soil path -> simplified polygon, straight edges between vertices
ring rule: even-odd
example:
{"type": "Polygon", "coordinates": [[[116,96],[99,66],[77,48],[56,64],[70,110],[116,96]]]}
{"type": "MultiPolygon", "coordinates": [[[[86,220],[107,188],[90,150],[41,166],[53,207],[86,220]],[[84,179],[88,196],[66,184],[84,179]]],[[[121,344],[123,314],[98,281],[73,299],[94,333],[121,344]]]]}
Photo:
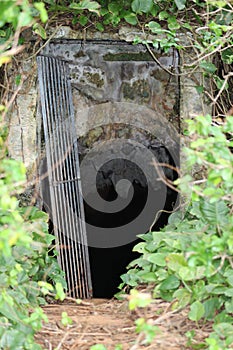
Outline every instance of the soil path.
{"type": "Polygon", "coordinates": [[[126,301],[95,299],[90,301],[83,301],[78,305],[75,303],[52,304],[44,307],[45,312],[48,316],[49,322],[44,325],[42,329],[36,336],[37,342],[41,344],[43,348],[51,350],[89,350],[92,345],[99,343],[105,345],[108,350],[115,350],[116,345],[121,344],[120,350],[170,350],[193,349],[188,342],[188,338],[184,335],[188,331],[195,330],[195,335],[193,340],[194,344],[201,342],[211,332],[211,324],[208,323],[197,328],[195,324],[187,319],[187,315],[188,309],[178,313],[171,310],[171,304],[157,300],[149,307],[145,309],[140,309],[136,312],[130,312],[126,301]],[[149,345],[145,343],[145,334],[135,334],[135,320],[140,317],[145,317],[149,323],[158,326],[158,331],[152,343],[149,345]],[[65,327],[61,324],[61,315],[64,310],[73,321],[72,325],[65,327]]]}

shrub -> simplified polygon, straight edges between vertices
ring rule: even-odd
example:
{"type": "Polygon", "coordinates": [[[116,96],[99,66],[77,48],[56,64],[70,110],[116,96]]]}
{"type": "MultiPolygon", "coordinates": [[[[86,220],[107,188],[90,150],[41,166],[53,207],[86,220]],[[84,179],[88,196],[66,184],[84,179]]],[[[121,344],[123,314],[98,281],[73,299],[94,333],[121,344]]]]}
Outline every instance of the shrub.
{"type": "Polygon", "coordinates": [[[6,129],[2,127],[0,137],[0,143],[2,146],[2,150],[0,158],[0,171],[1,175],[0,180],[0,348],[5,350],[9,349],[13,350],[26,349],[40,349],[40,346],[34,342],[34,333],[40,329],[43,321],[47,322],[47,318],[40,306],[45,303],[45,295],[49,293],[53,295],[57,298],[64,298],[63,288],[65,284],[62,273],[56,261],[53,256],[49,256],[48,249],[54,238],[52,235],[48,234],[47,215],[34,207],[20,208],[17,195],[23,191],[25,182],[25,168],[23,164],[6,156],[6,149],[4,145],[6,141],[6,129]]]}
{"type": "Polygon", "coordinates": [[[189,175],[184,175],[176,181],[184,195],[192,199],[184,209],[176,212],[170,216],[168,225],[159,232],[150,232],[139,237],[143,240],[134,247],[134,251],[141,253],[140,257],[131,263],[129,271],[122,277],[123,283],[121,287],[128,285],[132,287],[145,283],[153,285],[153,297],[163,299],[167,301],[173,301],[173,308],[190,307],[189,318],[197,322],[202,319],[209,320],[214,320],[213,332],[206,341],[210,349],[228,349],[233,343],[233,314],[233,239],[232,235],[233,231],[233,156],[232,151],[233,117],[228,116],[222,125],[213,125],[210,116],[201,116],[188,121],[188,133],[191,139],[190,147],[185,149],[189,171],[196,164],[201,170],[202,179],[196,180],[189,175]]]}

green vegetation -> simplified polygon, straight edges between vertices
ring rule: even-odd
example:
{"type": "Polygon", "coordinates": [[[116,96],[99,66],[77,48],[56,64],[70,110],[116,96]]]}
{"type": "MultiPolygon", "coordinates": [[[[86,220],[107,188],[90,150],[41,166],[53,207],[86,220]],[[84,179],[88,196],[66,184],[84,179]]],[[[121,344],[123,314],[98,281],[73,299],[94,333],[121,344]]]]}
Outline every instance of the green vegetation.
{"type": "Polygon", "coordinates": [[[27,28],[32,27],[34,31],[43,37],[44,30],[42,26],[38,23],[36,23],[36,20],[40,19],[42,23],[46,22],[48,18],[44,2],[36,2],[32,5],[26,0],[14,1],[16,0],[8,0],[6,1],[1,1],[0,6],[0,66],[5,63],[9,62],[11,57],[16,54],[23,50],[23,43],[20,37],[21,32],[27,28]]]}
{"type": "Polygon", "coordinates": [[[1,151],[0,164],[0,170],[1,174],[0,183],[0,290],[0,348],[5,349],[41,349],[34,342],[33,337],[34,333],[41,328],[42,321],[47,321],[47,317],[39,306],[46,303],[45,296],[48,294],[52,295],[57,299],[64,299],[64,294],[63,290],[65,283],[61,272],[56,261],[53,256],[49,256],[48,248],[52,243],[54,237],[48,234],[47,219],[47,215],[34,207],[20,208],[17,195],[23,191],[25,182],[25,169],[23,164],[8,158],[4,146],[5,140],[7,135],[6,130],[2,127],[0,137],[0,142],[3,147],[1,151]]]}
{"type": "MultiPolygon", "coordinates": [[[[49,252],[48,247],[52,246],[54,237],[48,233],[47,215],[34,207],[20,208],[19,194],[24,191],[26,183],[26,170],[23,164],[8,157],[7,148],[7,123],[4,118],[11,102],[0,105],[0,213],[0,348],[5,350],[10,349],[40,349],[41,347],[34,342],[34,334],[42,327],[42,321],[46,322],[47,318],[40,306],[46,303],[45,296],[50,295],[57,299],[63,300],[65,296],[64,292],[65,284],[63,275],[54,257],[55,253],[49,252]]],[[[40,18],[43,23],[47,20],[47,13],[43,3],[36,3],[32,6],[26,1],[2,1],[0,5],[0,66],[9,62],[11,57],[21,51],[23,48],[20,36],[21,31],[27,27],[36,25],[35,19],[40,18]]],[[[20,76],[15,77],[16,86],[20,84],[20,76]]]]}
{"type": "MultiPolygon", "coordinates": [[[[137,244],[133,249],[141,254],[139,258],[131,263],[128,273],[122,276],[123,284],[133,287],[143,284],[153,285],[153,298],[161,298],[167,301],[173,302],[173,308],[181,309],[190,304],[189,318],[197,323],[201,320],[214,320],[213,332],[206,341],[210,349],[230,349],[233,343],[233,256],[233,206],[233,155],[232,151],[233,141],[233,117],[227,117],[225,123],[219,126],[213,125],[210,116],[200,116],[188,121],[188,132],[191,139],[190,147],[185,149],[189,171],[195,165],[202,169],[202,178],[198,180],[193,179],[190,175],[185,175],[176,181],[183,193],[190,198],[183,209],[172,214],[169,219],[169,224],[159,232],[152,232],[140,236],[143,241],[137,244]]],[[[151,299],[134,300],[133,308],[145,306],[151,301],[151,299]]]]}
{"type": "MultiPolygon", "coordinates": [[[[231,116],[226,117],[233,104],[232,84],[233,44],[233,9],[231,1],[223,0],[148,0],[94,1],[46,0],[42,1],[10,0],[0,2],[0,66],[4,66],[16,55],[24,49],[23,31],[30,27],[39,40],[48,38],[46,23],[53,25],[66,19],[74,29],[95,28],[100,31],[115,29],[120,25],[129,24],[133,29],[138,28],[132,43],[143,43],[151,54],[153,48],[166,51],[173,47],[181,51],[193,49],[190,61],[185,63],[186,73],[192,73],[201,69],[204,77],[209,83],[207,89],[200,81],[195,86],[201,97],[208,97],[213,106],[214,119],[209,116],[200,116],[188,121],[186,135],[190,140],[190,145],[186,150],[188,173],[182,175],[176,183],[183,194],[189,193],[186,205],[170,217],[168,226],[159,232],[152,232],[141,236],[142,241],[133,249],[141,253],[141,257],[130,264],[129,272],[122,276],[123,282],[121,287],[128,285],[134,288],[141,284],[153,285],[153,295],[148,297],[132,288],[129,306],[131,310],[140,307],[146,307],[155,297],[173,302],[173,307],[179,309],[190,306],[189,318],[198,324],[204,320],[213,320],[213,333],[199,346],[211,350],[226,350],[232,348],[233,340],[233,257],[233,214],[233,157],[232,152],[233,120],[231,116]],[[196,179],[189,176],[193,167],[199,168],[200,177],[196,179]],[[186,40],[186,45],[182,39],[182,33],[186,40]]],[[[24,189],[25,180],[25,170],[23,165],[8,158],[6,146],[7,134],[6,124],[4,117],[9,107],[9,102],[0,106],[1,113],[0,156],[0,262],[0,349],[39,349],[34,340],[34,333],[40,329],[42,321],[46,321],[46,317],[40,307],[45,301],[45,295],[51,294],[60,299],[64,299],[62,274],[53,258],[49,256],[47,248],[52,242],[53,237],[47,233],[47,216],[35,208],[20,208],[18,196],[24,189]]],[[[159,331],[153,324],[149,324],[143,319],[137,319],[135,331],[144,333],[149,344],[159,331]]],[[[61,321],[66,325],[70,323],[70,319],[64,313],[61,321]]],[[[21,85],[20,76],[15,76],[16,87],[21,85]]],[[[93,349],[106,349],[101,345],[95,345],[93,349]]],[[[192,347],[192,332],[189,333],[189,342],[192,347]]],[[[115,349],[121,349],[120,345],[115,349]]]]}

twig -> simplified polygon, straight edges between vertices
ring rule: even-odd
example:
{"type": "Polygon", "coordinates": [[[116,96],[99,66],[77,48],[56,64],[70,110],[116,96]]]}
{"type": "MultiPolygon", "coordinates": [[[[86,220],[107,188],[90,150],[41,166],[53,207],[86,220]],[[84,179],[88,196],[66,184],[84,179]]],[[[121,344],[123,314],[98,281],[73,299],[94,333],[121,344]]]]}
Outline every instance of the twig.
{"type": "Polygon", "coordinates": [[[171,214],[177,211],[180,207],[180,205],[178,206],[174,209],[175,210],[169,211],[162,209],[157,212],[156,213],[155,218],[152,223],[149,229],[150,233],[152,231],[153,227],[157,220],[159,214],[162,213],[162,212],[171,214]]]}
{"type": "MultiPolygon", "coordinates": [[[[170,184],[172,183],[172,182],[166,178],[165,177],[162,173],[159,168],[160,164],[159,162],[158,164],[153,158],[153,160],[152,164],[154,165],[159,176],[159,179],[170,188],[175,191],[179,193],[181,193],[181,191],[174,186],[170,184]]],[[[161,164],[165,164],[163,163],[161,163],[161,164]]]]}
{"type": "Polygon", "coordinates": [[[141,334],[140,332],[138,336],[137,336],[135,344],[128,350],[137,350],[139,345],[140,345],[140,343],[142,340],[144,336],[144,335],[141,331],[141,334]]]}
{"type": "MultiPolygon", "coordinates": [[[[153,52],[150,47],[148,43],[145,43],[145,45],[148,51],[151,55],[154,61],[157,63],[159,67],[169,74],[173,76],[178,76],[176,77],[191,75],[189,74],[193,74],[198,67],[195,67],[190,71],[182,73],[175,73],[168,69],[164,66],[162,65],[153,52]]],[[[184,65],[185,67],[189,67],[188,65],[184,65]]],[[[174,67],[177,68],[179,67],[174,67]]]]}
{"type": "Polygon", "coordinates": [[[213,103],[216,103],[219,98],[221,95],[223,91],[224,90],[229,78],[232,76],[233,76],[233,72],[228,73],[226,76],[222,77],[224,78],[224,81],[221,87],[221,88],[218,93],[216,97],[214,98],[213,103]]]}
{"type": "Polygon", "coordinates": [[[179,177],[181,174],[180,170],[176,167],[166,163],[155,163],[161,167],[164,166],[162,167],[166,167],[178,173],[179,177]]]}
{"type": "Polygon", "coordinates": [[[155,325],[159,324],[166,319],[175,314],[180,312],[182,310],[186,308],[184,307],[180,308],[179,308],[175,310],[168,312],[167,313],[160,316],[155,320],[153,321],[153,325],[155,325]]]}
{"type": "Polygon", "coordinates": [[[45,343],[47,343],[49,347],[48,350],[52,350],[52,344],[46,339],[45,338],[45,343]]]}
{"type": "Polygon", "coordinates": [[[61,340],[56,348],[57,350],[61,349],[61,347],[64,342],[69,335],[70,335],[71,331],[70,329],[69,331],[67,331],[61,340]]]}
{"type": "Polygon", "coordinates": [[[6,105],[5,107],[5,111],[2,114],[2,119],[4,120],[8,111],[8,110],[14,101],[17,95],[21,89],[26,79],[26,77],[23,77],[21,81],[19,86],[18,86],[16,90],[9,101],[6,105]]]}
{"type": "MultiPolygon", "coordinates": [[[[195,65],[201,61],[207,58],[215,53],[225,50],[233,45],[229,45],[221,50],[222,47],[226,41],[228,37],[230,37],[231,34],[230,33],[226,33],[228,34],[223,37],[222,38],[221,44],[218,45],[214,50],[203,55],[204,54],[199,55],[199,56],[196,61],[189,64],[185,64],[184,67],[191,67],[195,65]]],[[[206,51],[209,49],[207,48],[205,51],[206,51]]],[[[215,43],[211,44],[214,45],[215,43]]]]}
{"type": "MultiPolygon", "coordinates": [[[[15,55],[22,51],[25,47],[26,46],[22,45],[15,48],[12,48],[7,51],[6,51],[0,55],[0,57],[11,56],[15,55]]],[[[0,46],[0,50],[2,49],[0,46]]]]}
{"type": "Polygon", "coordinates": [[[37,56],[42,49],[49,43],[56,34],[58,30],[62,27],[62,23],[61,25],[59,25],[48,39],[34,54],[26,58],[25,61],[31,60],[33,57],[37,56]]]}
{"type": "Polygon", "coordinates": [[[221,261],[219,266],[218,267],[210,276],[211,277],[218,273],[222,268],[224,264],[226,259],[228,256],[225,254],[221,256],[217,256],[213,257],[213,260],[215,260],[221,257],[221,261]]]}

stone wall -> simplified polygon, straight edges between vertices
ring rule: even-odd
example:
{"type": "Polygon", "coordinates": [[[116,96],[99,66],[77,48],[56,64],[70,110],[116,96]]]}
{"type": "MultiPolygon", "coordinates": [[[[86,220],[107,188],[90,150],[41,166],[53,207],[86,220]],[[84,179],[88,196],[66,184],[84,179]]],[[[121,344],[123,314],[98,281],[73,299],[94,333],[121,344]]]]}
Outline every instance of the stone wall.
{"type": "MultiPolygon", "coordinates": [[[[176,132],[180,133],[180,120],[208,111],[208,105],[204,104],[195,87],[202,76],[201,72],[195,72],[194,76],[186,74],[185,64],[189,62],[191,53],[185,54],[180,58],[175,50],[165,54],[154,52],[161,65],[169,69],[173,66],[173,71],[181,75],[170,75],[154,62],[144,46],[140,45],[133,46],[129,44],[136,35],[141,35],[135,29],[133,33],[131,28],[123,27],[117,32],[107,33],[93,32],[85,33],[85,39],[82,32],[76,32],[67,27],[59,27],[54,34],[54,28],[50,28],[54,38],[43,49],[43,54],[53,55],[65,58],[70,66],[74,105],[76,113],[76,122],[78,137],[83,136],[92,129],[95,129],[90,136],[96,140],[102,132],[98,127],[101,127],[101,122],[105,124],[122,122],[136,124],[138,128],[142,127],[151,131],[159,133],[159,125],[165,124],[173,127],[176,132]],[[129,112],[128,104],[144,106],[145,110],[152,109],[159,118],[150,119],[143,111],[140,117],[129,112]],[[156,120],[160,121],[156,125],[156,120]]],[[[38,95],[36,58],[33,54],[31,59],[26,60],[24,55],[16,66],[12,65],[12,78],[18,73],[27,78],[15,101],[13,108],[9,115],[10,131],[8,144],[10,156],[23,161],[27,167],[29,178],[33,178],[37,175],[36,164],[43,151],[41,125],[41,115],[37,107],[38,95]]]]}

